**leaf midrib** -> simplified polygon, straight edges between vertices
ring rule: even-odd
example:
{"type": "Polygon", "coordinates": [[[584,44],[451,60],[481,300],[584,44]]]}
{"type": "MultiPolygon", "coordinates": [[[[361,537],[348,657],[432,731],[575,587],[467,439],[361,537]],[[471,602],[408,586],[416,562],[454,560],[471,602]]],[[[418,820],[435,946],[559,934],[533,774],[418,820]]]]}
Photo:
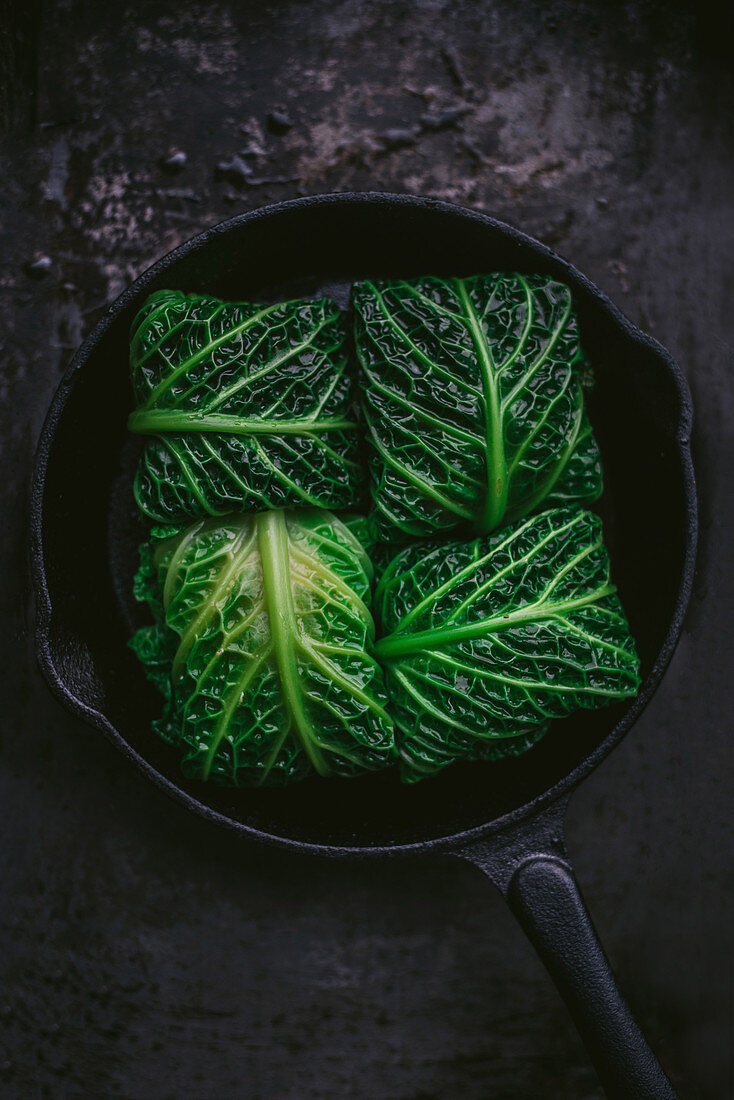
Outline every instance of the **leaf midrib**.
{"type": "Polygon", "coordinates": [[[318,774],[324,776],[329,774],[329,768],[319,748],[317,734],[307,713],[301,688],[296,650],[298,628],[290,574],[288,531],[284,511],[278,510],[259,514],[255,520],[263,577],[263,588],[275,661],[288,720],[294,726],[304,750],[318,774]]]}
{"type": "Polygon", "coordinates": [[[318,432],[354,431],[358,429],[357,421],[341,418],[327,418],[320,420],[296,419],[270,420],[221,414],[179,410],[153,410],[141,409],[130,414],[127,427],[131,432],[142,434],[197,432],[209,432],[234,435],[306,435],[318,432]]]}
{"type": "Polygon", "coordinates": [[[490,349],[467,289],[465,280],[455,279],[454,283],[461,306],[467,321],[475,348],[481,375],[486,420],[484,448],[487,471],[487,492],[479,522],[480,532],[487,532],[495,528],[502,518],[506,508],[508,489],[503,426],[495,366],[490,349]]]}
{"type": "Polygon", "coordinates": [[[540,622],[594,603],[616,591],[616,586],[609,582],[578,599],[554,602],[541,605],[534,603],[517,610],[448,629],[440,627],[404,635],[395,633],[377,642],[376,647],[378,658],[388,661],[424,650],[442,649],[461,642],[508,629],[525,622],[540,622]]]}

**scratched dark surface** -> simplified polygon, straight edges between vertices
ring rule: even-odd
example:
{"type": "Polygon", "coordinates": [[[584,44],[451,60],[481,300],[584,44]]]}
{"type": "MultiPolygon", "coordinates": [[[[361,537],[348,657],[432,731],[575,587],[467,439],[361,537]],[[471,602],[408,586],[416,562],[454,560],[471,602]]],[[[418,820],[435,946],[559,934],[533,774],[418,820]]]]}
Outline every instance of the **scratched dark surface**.
{"type": "Polygon", "coordinates": [[[694,390],[702,536],[696,591],[677,653],[656,699],[623,744],[574,796],[568,821],[568,844],[596,924],[639,1020],[684,1100],[718,1100],[734,1094],[731,1054],[731,871],[732,527],[734,280],[734,81],[730,67],[732,25],[665,4],[406,2],[83,2],[0,4],[0,113],[3,122],[0,203],[0,362],[2,486],[2,724],[0,728],[0,1093],[3,1097],[225,1098],[592,1100],[602,1093],[564,1007],[504,905],[477,871],[449,860],[352,866],[255,853],[191,817],[141,780],[109,745],[52,701],[35,666],[25,568],[26,497],[33,450],[48,401],[74,349],[109,302],[149,263],[197,231],[242,210],[299,194],[345,189],[411,191],[468,204],[516,224],[562,251],[678,357],[694,390]]]}

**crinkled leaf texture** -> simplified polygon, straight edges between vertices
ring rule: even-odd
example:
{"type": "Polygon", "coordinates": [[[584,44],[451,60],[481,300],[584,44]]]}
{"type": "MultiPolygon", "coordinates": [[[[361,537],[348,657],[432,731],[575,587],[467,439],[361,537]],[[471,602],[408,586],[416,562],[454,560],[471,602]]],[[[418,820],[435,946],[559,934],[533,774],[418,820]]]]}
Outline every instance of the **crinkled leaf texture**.
{"type": "Polygon", "coordinates": [[[183,751],[182,767],[187,776],[237,785],[282,785],[315,772],[323,776],[352,776],[388,766],[393,760],[393,724],[387,713],[383,674],[373,654],[374,626],[370,608],[371,565],[362,545],[346,525],[326,511],[311,509],[297,512],[278,511],[201,520],[182,532],[159,530],[143,551],[136,591],[152,608],[158,623],[137,633],[131,644],[168,700],[157,732],[183,751]],[[164,668],[168,684],[160,684],[164,668]]]}
{"type": "Polygon", "coordinates": [[[430,548],[414,545],[402,551],[385,571],[375,597],[376,614],[383,630],[376,651],[384,666],[404,778],[410,782],[436,772],[455,760],[489,760],[522,751],[542,734],[550,720],[636,694],[639,687],[638,660],[625,615],[610,578],[609,562],[598,517],[575,506],[551,509],[482,538],[466,543],[453,542],[430,548]]]}
{"type": "Polygon", "coordinates": [[[361,500],[363,479],[359,456],[360,444],[345,346],[345,328],[336,304],[326,298],[261,305],[225,302],[209,297],[165,290],[152,294],[136,317],[131,330],[130,361],[137,410],[129,417],[130,430],[148,435],[135,482],[135,495],[141,511],[157,522],[176,522],[200,516],[292,506],[355,507],[361,500]]]}
{"type": "Polygon", "coordinates": [[[486,533],[551,502],[592,502],[602,491],[600,455],[585,411],[581,381],[583,361],[570,289],[547,276],[490,274],[461,279],[429,276],[412,280],[366,281],[355,284],[356,345],[364,379],[363,405],[372,453],[370,465],[374,521],[384,542],[404,542],[463,526],[474,533],[486,533]]]}

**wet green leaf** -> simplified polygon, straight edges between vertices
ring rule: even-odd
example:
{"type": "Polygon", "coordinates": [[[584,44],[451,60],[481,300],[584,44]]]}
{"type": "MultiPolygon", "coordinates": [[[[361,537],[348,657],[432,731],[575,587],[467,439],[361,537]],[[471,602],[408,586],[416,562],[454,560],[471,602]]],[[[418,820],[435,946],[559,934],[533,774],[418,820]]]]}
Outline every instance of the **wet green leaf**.
{"type": "Polygon", "coordinates": [[[355,507],[363,493],[359,432],[345,347],[345,328],[337,306],[328,299],[298,300],[267,305],[223,302],[215,298],[163,290],[152,295],[134,321],[131,334],[130,361],[137,408],[128,421],[131,430],[148,436],[135,481],[135,496],[142,513],[159,522],[175,522],[199,516],[225,514],[233,510],[256,511],[287,506],[355,507]]]}
{"type": "Polygon", "coordinates": [[[393,760],[392,722],[386,712],[383,673],[373,654],[374,626],[370,608],[371,563],[355,534],[328,512],[311,509],[296,513],[279,510],[200,521],[172,538],[162,538],[143,551],[139,592],[164,614],[160,625],[139,631],[131,643],[157,684],[166,661],[170,689],[158,732],[183,750],[183,769],[188,776],[239,785],[284,784],[311,774],[349,776],[385,767],[393,760]],[[151,559],[157,563],[156,592],[150,592],[151,559]]]}
{"type": "Polygon", "coordinates": [[[371,476],[375,525],[385,542],[403,542],[460,527],[483,534],[547,504],[569,501],[590,502],[599,496],[602,486],[599,453],[584,407],[581,379],[583,362],[576,319],[568,287],[548,277],[493,274],[464,278],[362,281],[353,287],[357,351],[363,374],[363,404],[372,451],[371,476]]]}
{"type": "Polygon", "coordinates": [[[551,719],[634,695],[639,687],[638,660],[623,610],[612,581],[599,517],[576,507],[563,507],[546,511],[479,539],[430,547],[414,545],[402,551],[386,569],[375,595],[376,615],[382,630],[376,653],[386,669],[386,680],[404,777],[410,782],[434,773],[457,759],[485,760],[524,750],[542,733],[551,719]]]}

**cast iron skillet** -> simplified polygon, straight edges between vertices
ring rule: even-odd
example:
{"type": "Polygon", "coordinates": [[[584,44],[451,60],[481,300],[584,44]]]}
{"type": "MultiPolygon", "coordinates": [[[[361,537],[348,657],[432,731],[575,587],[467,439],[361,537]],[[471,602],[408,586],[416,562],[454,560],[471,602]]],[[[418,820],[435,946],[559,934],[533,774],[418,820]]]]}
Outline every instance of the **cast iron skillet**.
{"type": "Polygon", "coordinates": [[[555,980],[581,1033],[608,1095],[629,1100],[675,1095],[626,1006],[588,916],[564,849],[562,822],[570,793],[624,736],[652,695],[674,650],[691,588],[696,536],[695,482],[690,453],[691,404],[685,381],[669,354],[622,315],[581,273],[537,241],[488,217],[433,200],[378,194],[342,194],[300,199],[242,215],[197,236],[155,264],[118,298],[76,355],[54,398],[38,447],[32,501],[32,566],[37,604],[37,653],[49,686],[71,710],[97,727],[158,786],[195,812],[246,837],[309,854],[363,857],[443,850],[475,863],[499,887],[555,980]],[[161,704],[125,644],[134,626],[144,620],[130,593],[141,529],[130,490],[139,442],[127,436],[125,426],[132,403],[127,367],[128,327],[147,294],[163,286],[202,291],[227,298],[264,300],[325,292],[346,304],[350,281],[369,275],[466,274],[498,269],[551,273],[571,285],[580,317],[583,340],[597,371],[589,409],[605,462],[605,491],[600,505],[615,576],[641,654],[644,683],[635,701],[564,720],[527,756],[500,764],[458,766],[414,788],[402,788],[391,774],[347,781],[309,780],[287,791],[231,791],[183,779],[175,753],[150,735],[150,723],[161,704]]]}

